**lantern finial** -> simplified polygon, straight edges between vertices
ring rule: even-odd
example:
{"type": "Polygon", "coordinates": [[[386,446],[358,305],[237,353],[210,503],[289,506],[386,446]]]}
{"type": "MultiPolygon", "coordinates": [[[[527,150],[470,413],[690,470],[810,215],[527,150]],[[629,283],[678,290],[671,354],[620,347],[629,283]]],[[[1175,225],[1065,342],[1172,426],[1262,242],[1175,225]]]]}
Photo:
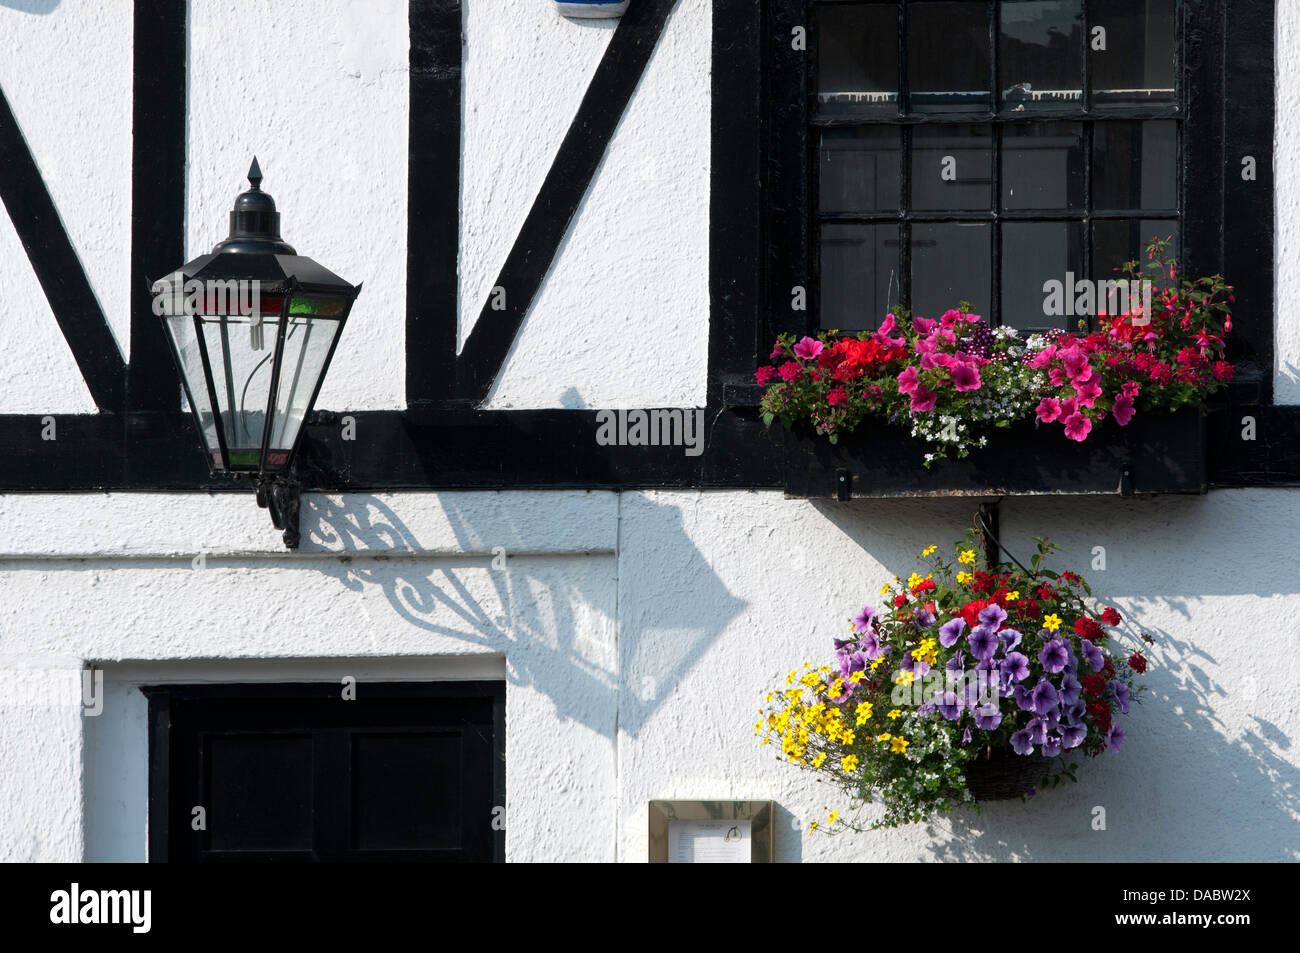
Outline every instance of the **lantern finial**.
{"type": "Polygon", "coordinates": [[[260,190],[260,184],[263,178],[256,156],[254,156],[247,176],[253,190],[260,190]]]}

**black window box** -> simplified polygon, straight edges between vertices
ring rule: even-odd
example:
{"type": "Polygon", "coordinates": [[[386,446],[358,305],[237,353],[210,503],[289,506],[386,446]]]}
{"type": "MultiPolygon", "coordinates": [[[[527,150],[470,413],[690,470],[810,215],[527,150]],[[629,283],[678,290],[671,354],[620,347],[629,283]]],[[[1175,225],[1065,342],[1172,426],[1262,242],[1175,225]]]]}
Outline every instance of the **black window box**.
{"type": "Polygon", "coordinates": [[[1139,494],[1199,494],[1207,492],[1205,417],[1202,408],[1186,408],[1172,414],[1140,413],[1123,429],[1109,419],[1081,443],[1066,439],[1059,424],[1036,426],[1029,420],[991,434],[986,447],[972,451],[965,460],[943,460],[925,469],[922,460],[929,446],[902,427],[868,420],[833,444],[804,425],[785,433],[784,484],[787,498],[836,499],[944,496],[1139,494]]]}

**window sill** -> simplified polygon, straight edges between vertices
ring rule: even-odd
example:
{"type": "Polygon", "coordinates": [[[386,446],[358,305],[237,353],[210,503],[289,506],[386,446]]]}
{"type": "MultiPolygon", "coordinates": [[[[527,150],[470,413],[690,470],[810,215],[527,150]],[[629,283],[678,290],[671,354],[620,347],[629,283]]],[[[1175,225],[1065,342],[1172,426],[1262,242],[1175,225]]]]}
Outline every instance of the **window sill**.
{"type": "Polygon", "coordinates": [[[785,433],[784,484],[787,498],[828,499],[960,496],[1202,494],[1208,489],[1204,411],[1189,407],[1172,414],[1140,414],[1124,429],[1109,421],[1081,444],[1065,439],[1060,427],[1023,422],[990,437],[988,445],[963,460],[940,461],[927,470],[922,464],[926,446],[900,428],[876,422],[863,425],[834,444],[804,428],[785,433]]]}

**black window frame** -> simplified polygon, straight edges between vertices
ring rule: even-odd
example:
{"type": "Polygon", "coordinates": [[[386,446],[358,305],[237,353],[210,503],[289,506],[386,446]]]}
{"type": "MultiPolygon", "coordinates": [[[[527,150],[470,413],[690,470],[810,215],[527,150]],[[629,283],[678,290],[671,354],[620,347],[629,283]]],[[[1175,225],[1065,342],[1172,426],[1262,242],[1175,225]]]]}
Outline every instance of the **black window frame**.
{"type": "MultiPolygon", "coordinates": [[[[1179,194],[1182,219],[1179,254],[1189,274],[1222,274],[1239,289],[1229,353],[1238,367],[1229,398],[1238,405],[1272,404],[1274,355],[1273,296],[1273,76],[1274,10],[1272,0],[1177,0],[1176,14],[1181,40],[1177,54],[1176,97],[1180,110],[1179,194]],[[1241,180],[1239,158],[1254,155],[1257,179],[1241,180]]],[[[815,334],[820,328],[815,226],[818,218],[815,187],[814,82],[817,41],[813,8],[824,0],[769,0],[766,94],[765,191],[769,197],[789,196],[788,201],[768,201],[764,232],[767,251],[767,338],[780,333],[815,334]],[[800,313],[791,309],[791,289],[806,288],[808,308],[800,313]],[[804,30],[805,50],[792,41],[796,30],[804,30]]],[[[995,107],[964,121],[999,124],[1014,121],[1139,118],[1150,111],[1108,108],[1091,112],[1055,112],[1024,118],[999,115],[995,107]]],[[[997,227],[994,231],[990,282],[995,301],[999,282],[997,227]]],[[[905,65],[900,49],[900,89],[905,90],[905,65]]],[[[996,30],[997,3],[991,5],[990,30],[996,30]]],[[[926,120],[910,116],[901,122],[909,128],[926,120]]],[[[996,150],[993,165],[996,190],[999,164],[996,150]]],[[[908,175],[905,153],[900,159],[901,175],[908,175]]],[[[906,263],[906,235],[903,231],[902,260],[906,263]]],[[[996,32],[991,50],[996,65],[996,32]]]]}
{"type": "Polygon", "coordinates": [[[140,686],[148,701],[148,862],[190,862],[198,858],[193,839],[207,834],[189,829],[195,792],[175,782],[175,770],[199,771],[200,757],[187,746],[198,743],[198,736],[232,730],[192,727],[235,719],[254,719],[237,730],[246,734],[284,735],[287,709],[299,720],[291,731],[314,735],[313,784],[327,789],[327,797],[312,805],[315,832],[311,851],[290,859],[285,851],[262,852],[242,851],[230,856],[210,855],[209,860],[230,862],[291,859],[315,861],[372,862],[376,860],[446,862],[505,862],[505,823],[495,823],[495,809],[506,804],[505,681],[499,680],[403,682],[361,682],[357,683],[355,700],[344,699],[340,682],[165,684],[140,686]],[[337,841],[338,829],[323,839],[320,816],[353,823],[351,796],[343,784],[320,785],[330,772],[351,778],[348,755],[333,741],[349,739],[356,729],[386,732],[445,726],[448,705],[478,713],[464,723],[469,730],[492,732],[485,749],[462,755],[482,767],[481,760],[490,757],[491,787],[478,792],[473,813],[481,813],[481,825],[470,833],[467,850],[361,851],[337,841]],[[419,709],[421,702],[431,704],[409,720],[401,713],[419,709]],[[255,728],[260,705],[269,721],[255,728]],[[318,725],[310,716],[328,712],[318,725]]]}

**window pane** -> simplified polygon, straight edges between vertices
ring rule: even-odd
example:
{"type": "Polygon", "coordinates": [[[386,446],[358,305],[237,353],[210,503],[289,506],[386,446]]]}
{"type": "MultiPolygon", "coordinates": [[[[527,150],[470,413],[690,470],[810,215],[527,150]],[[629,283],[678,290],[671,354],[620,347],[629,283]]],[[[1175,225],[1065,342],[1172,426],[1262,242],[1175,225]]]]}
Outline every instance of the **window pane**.
{"type": "Polygon", "coordinates": [[[1093,0],[1090,4],[1089,45],[1092,101],[1095,106],[1117,105],[1124,106],[1174,103],[1175,30],[1175,0],[1093,0]],[[1104,41],[1105,49],[1097,48],[1104,41]]]}
{"type": "Polygon", "coordinates": [[[1082,208],[1084,203],[1084,183],[1083,136],[1081,124],[1073,122],[1046,122],[1029,125],[1007,125],[1003,131],[1002,172],[1003,208],[1011,210],[1038,209],[1068,210],[1082,208]]]}
{"type": "Polygon", "coordinates": [[[1145,248],[1152,238],[1173,239],[1169,252],[1176,257],[1179,251],[1179,223],[1174,220],[1149,220],[1117,220],[1095,221],[1093,227],[1092,270],[1094,280],[1115,279],[1118,273],[1116,269],[1127,261],[1138,260],[1144,264],[1147,260],[1145,248]]]}
{"type": "Polygon", "coordinates": [[[1093,207],[1104,210],[1145,209],[1173,209],[1177,207],[1177,174],[1176,165],[1177,131],[1175,121],[1098,122],[1094,128],[1093,151],[1093,207]]]}
{"type": "Polygon", "coordinates": [[[992,133],[989,125],[916,126],[913,135],[911,182],[912,199],[911,208],[915,210],[990,210],[992,202],[992,133]]]}
{"type": "MultiPolygon", "coordinates": [[[[1077,318],[1048,314],[1048,300],[1043,284],[1053,280],[1061,283],[1062,289],[1073,286],[1075,279],[1083,278],[1083,223],[1004,223],[1002,236],[1001,323],[1022,329],[1058,327],[1075,329],[1077,318]]],[[[1050,310],[1064,311],[1064,307],[1054,307],[1050,310]]]]}
{"type": "Polygon", "coordinates": [[[1083,21],[1082,0],[1003,0],[1000,11],[1000,83],[1003,109],[1014,111],[1077,109],[1081,104],[1082,76],[1082,39],[1083,21]]]}
{"type": "Polygon", "coordinates": [[[989,31],[989,5],[981,0],[929,0],[907,4],[907,52],[910,110],[920,112],[981,111],[992,107],[991,47],[989,31]]]}
{"type": "Polygon", "coordinates": [[[862,212],[893,211],[899,209],[900,177],[900,132],[895,128],[874,127],[822,129],[819,168],[820,210],[824,212],[862,212]]]}
{"type": "Polygon", "coordinates": [[[876,328],[883,316],[897,304],[899,295],[898,265],[899,239],[897,225],[826,224],[821,227],[820,238],[820,327],[851,331],[876,328]]]}
{"type": "Polygon", "coordinates": [[[991,257],[991,224],[923,224],[912,225],[911,260],[911,305],[914,316],[937,317],[963,300],[971,302],[975,313],[988,316],[991,293],[990,267],[991,257]]]}
{"type": "Polygon", "coordinates": [[[817,84],[819,112],[824,115],[897,112],[898,64],[898,10],[895,4],[851,4],[820,5],[816,10],[817,84]]]}

